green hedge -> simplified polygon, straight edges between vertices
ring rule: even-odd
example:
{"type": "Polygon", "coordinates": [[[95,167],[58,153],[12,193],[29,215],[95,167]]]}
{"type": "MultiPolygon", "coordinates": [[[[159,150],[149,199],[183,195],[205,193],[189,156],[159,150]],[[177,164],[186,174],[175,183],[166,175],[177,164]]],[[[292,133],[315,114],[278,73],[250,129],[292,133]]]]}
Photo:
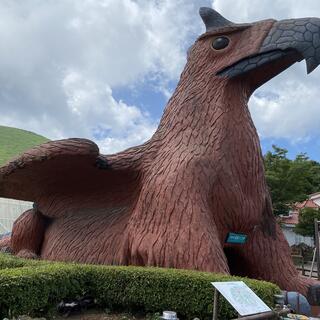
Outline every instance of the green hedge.
{"type": "Polygon", "coordinates": [[[10,268],[14,268],[36,266],[52,263],[52,262],[41,260],[43,261],[37,260],[35,260],[18,258],[12,255],[8,254],[0,253],[0,270],[10,268]]]}
{"type": "MultiPolygon", "coordinates": [[[[244,278],[234,277],[216,274],[184,270],[139,267],[101,266],[59,263],[40,263],[30,260],[17,259],[23,266],[17,263],[16,268],[9,257],[10,269],[3,269],[0,273],[0,305],[2,317],[23,314],[38,315],[48,313],[57,303],[66,298],[74,298],[89,294],[96,298],[98,303],[101,307],[118,308],[125,310],[139,309],[149,313],[161,312],[165,310],[176,310],[180,318],[189,318],[198,317],[202,319],[209,319],[212,315],[213,286],[209,282],[218,281],[242,280],[258,294],[269,306],[273,306],[273,295],[279,291],[278,287],[270,283],[244,278]]],[[[230,319],[236,315],[226,301],[220,300],[220,319],[230,319]]],[[[2,254],[0,256],[0,266],[4,265],[2,254]]]]}

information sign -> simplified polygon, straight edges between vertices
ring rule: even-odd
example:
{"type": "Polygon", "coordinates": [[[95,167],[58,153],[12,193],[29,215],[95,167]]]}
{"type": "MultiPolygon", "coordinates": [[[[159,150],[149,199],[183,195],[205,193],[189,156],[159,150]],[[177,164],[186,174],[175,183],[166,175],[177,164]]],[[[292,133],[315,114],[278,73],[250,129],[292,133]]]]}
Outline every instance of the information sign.
{"type": "Polygon", "coordinates": [[[241,316],[245,316],[250,315],[272,311],[271,310],[243,281],[237,281],[235,282],[212,282],[212,284],[226,299],[239,314],[241,316]]]}

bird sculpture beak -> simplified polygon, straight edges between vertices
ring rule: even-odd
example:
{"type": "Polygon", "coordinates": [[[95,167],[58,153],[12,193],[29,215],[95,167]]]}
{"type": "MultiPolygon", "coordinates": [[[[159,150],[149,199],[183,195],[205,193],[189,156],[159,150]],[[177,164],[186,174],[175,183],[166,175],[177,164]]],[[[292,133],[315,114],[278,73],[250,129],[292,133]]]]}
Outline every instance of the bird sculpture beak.
{"type": "Polygon", "coordinates": [[[266,37],[265,37],[258,53],[247,57],[217,72],[217,75],[231,78],[245,74],[259,67],[265,66],[275,61],[290,57],[293,63],[305,59],[307,68],[307,73],[311,73],[320,63],[320,18],[304,18],[300,19],[289,19],[275,22],[266,37]]]}

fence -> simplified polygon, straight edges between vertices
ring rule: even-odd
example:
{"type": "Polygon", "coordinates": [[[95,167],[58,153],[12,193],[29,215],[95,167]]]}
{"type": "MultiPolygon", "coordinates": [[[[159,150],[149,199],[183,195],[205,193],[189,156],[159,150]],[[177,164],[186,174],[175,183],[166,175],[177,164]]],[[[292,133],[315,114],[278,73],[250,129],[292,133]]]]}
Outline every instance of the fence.
{"type": "Polygon", "coordinates": [[[0,234],[11,232],[12,226],[14,221],[25,211],[33,207],[31,202],[29,202],[16,200],[4,198],[0,198],[0,234]]]}

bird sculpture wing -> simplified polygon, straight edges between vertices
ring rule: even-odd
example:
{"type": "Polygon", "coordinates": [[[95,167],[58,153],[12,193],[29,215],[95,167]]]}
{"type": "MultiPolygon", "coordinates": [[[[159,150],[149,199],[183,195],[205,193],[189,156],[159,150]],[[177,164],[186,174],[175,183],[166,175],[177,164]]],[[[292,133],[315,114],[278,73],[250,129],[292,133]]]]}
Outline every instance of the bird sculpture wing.
{"type": "Polygon", "coordinates": [[[66,139],[46,143],[29,150],[0,168],[0,197],[10,198],[29,201],[35,201],[44,196],[58,193],[68,195],[72,189],[82,193],[93,192],[99,189],[107,190],[111,188],[119,182],[126,183],[126,177],[130,178],[130,171],[127,167],[123,171],[121,167],[117,166],[111,169],[108,164],[107,157],[99,154],[99,148],[94,142],[84,139],[66,139]]]}

